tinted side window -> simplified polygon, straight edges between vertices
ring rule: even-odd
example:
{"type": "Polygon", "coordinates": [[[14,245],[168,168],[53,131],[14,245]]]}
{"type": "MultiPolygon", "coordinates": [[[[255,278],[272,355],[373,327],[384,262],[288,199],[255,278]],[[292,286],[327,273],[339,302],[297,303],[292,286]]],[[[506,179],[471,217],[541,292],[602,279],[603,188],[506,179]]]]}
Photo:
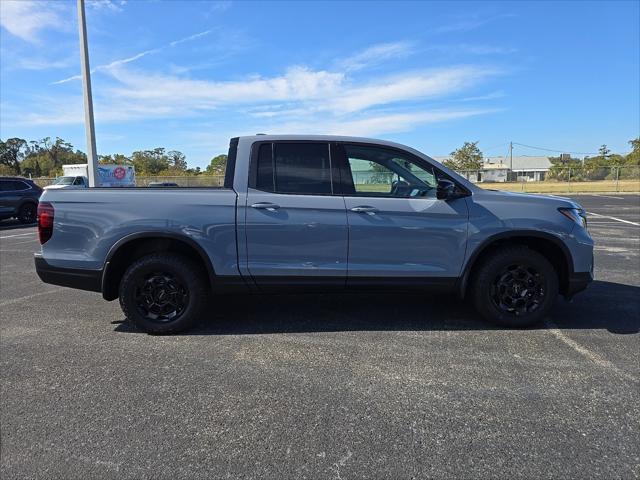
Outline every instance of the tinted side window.
{"type": "Polygon", "coordinates": [[[25,182],[18,180],[4,180],[0,182],[0,191],[21,191],[30,189],[30,186],[25,182]]]}
{"type": "Polygon", "coordinates": [[[17,180],[12,182],[14,185],[14,190],[19,191],[29,190],[31,188],[27,183],[22,181],[17,180]]]}
{"type": "Polygon", "coordinates": [[[331,169],[329,151],[329,145],[321,143],[305,143],[295,144],[277,143],[274,148],[275,186],[277,192],[284,193],[317,194],[332,194],[331,169]]]}
{"type": "Polygon", "coordinates": [[[269,143],[261,145],[257,155],[256,176],[256,188],[265,191],[293,194],[332,194],[331,164],[328,143],[269,143]]]}
{"type": "Polygon", "coordinates": [[[260,190],[272,192],[274,191],[274,174],[272,152],[272,144],[270,143],[260,145],[257,160],[257,173],[256,188],[260,190]]]}

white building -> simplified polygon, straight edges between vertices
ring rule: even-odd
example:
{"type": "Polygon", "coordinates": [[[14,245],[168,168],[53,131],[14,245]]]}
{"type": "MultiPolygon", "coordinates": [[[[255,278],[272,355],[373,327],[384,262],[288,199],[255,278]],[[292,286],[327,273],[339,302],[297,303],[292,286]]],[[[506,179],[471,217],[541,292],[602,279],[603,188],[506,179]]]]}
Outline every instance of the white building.
{"type": "MultiPolygon", "coordinates": [[[[466,172],[457,172],[474,182],[491,182],[522,181],[540,181],[545,179],[546,174],[552,165],[547,156],[513,156],[511,165],[511,158],[502,156],[500,157],[485,157],[483,167],[480,171],[466,172]]],[[[446,156],[444,157],[432,157],[436,160],[442,163],[451,157],[446,156]]]]}

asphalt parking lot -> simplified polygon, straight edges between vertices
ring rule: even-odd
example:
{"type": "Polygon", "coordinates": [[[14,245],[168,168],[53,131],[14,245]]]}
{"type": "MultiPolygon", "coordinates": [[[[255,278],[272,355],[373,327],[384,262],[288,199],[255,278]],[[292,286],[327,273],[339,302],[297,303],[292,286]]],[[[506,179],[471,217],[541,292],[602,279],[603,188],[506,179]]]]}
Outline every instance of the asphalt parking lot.
{"type": "Polygon", "coordinates": [[[589,225],[596,242],[596,282],[569,304],[559,298],[552,316],[536,329],[505,330],[482,323],[470,308],[444,297],[366,295],[222,297],[203,325],[190,334],[160,337],[137,332],[125,323],[117,302],[103,302],[101,295],[42,284],[34,272],[32,254],[39,249],[34,228],[3,222],[0,227],[0,266],[1,478],[15,478],[443,478],[640,478],[640,196],[612,195],[575,197],[590,212],[589,225]]]}

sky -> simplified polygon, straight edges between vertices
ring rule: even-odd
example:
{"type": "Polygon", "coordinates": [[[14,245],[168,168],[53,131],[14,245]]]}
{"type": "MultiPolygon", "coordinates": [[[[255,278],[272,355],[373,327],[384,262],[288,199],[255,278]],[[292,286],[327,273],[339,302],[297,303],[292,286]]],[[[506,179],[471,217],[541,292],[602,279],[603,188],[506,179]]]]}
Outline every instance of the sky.
{"type": "MultiPolygon", "coordinates": [[[[184,151],[190,166],[205,167],[213,156],[227,151],[229,137],[259,133],[332,134],[365,136],[401,142],[433,156],[447,155],[466,141],[476,141],[486,156],[506,156],[509,142],[577,154],[594,154],[603,143],[615,152],[629,152],[628,140],[640,136],[640,2],[506,2],[303,2],[88,0],[86,8],[98,155],[162,147],[184,151]]],[[[0,0],[0,138],[20,137],[28,140],[59,136],[86,152],[76,1],[0,0]]],[[[547,151],[514,145],[514,155],[555,155],[547,151]]]]}

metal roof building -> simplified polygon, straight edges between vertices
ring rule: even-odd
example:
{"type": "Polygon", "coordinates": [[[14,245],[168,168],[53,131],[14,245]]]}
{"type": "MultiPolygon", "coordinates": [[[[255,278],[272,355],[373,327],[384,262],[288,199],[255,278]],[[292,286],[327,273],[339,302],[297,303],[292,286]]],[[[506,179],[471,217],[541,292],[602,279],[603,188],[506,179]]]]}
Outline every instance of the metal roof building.
{"type": "MultiPolygon", "coordinates": [[[[492,181],[503,182],[507,180],[507,172],[510,170],[515,173],[518,181],[537,181],[544,180],[545,175],[552,165],[548,157],[544,156],[512,156],[512,169],[510,164],[511,160],[508,156],[501,156],[499,157],[485,157],[483,167],[481,171],[471,175],[465,174],[471,181],[492,181]]],[[[438,156],[433,158],[441,163],[450,158],[450,156],[438,156]]]]}

